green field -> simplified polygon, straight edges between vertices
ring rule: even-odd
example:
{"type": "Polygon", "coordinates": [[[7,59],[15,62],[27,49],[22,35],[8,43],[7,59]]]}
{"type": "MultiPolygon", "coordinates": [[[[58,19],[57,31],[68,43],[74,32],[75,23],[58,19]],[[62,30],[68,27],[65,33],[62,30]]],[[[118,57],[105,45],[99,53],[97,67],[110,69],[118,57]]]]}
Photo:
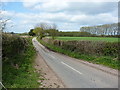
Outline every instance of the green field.
{"type": "Polygon", "coordinates": [[[106,37],[58,37],[55,39],[60,40],[65,40],[69,41],[74,40],[89,40],[92,41],[90,40],[99,41],[103,41],[114,42],[118,42],[118,38],[106,37]]]}

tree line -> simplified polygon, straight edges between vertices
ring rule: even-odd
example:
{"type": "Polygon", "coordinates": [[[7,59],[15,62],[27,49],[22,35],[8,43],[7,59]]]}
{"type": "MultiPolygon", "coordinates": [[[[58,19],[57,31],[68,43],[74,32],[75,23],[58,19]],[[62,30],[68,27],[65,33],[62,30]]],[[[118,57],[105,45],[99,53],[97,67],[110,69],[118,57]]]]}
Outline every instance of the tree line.
{"type": "Polygon", "coordinates": [[[76,32],[66,32],[60,31],[57,29],[57,25],[56,24],[44,23],[39,23],[41,24],[37,24],[33,30],[32,28],[29,32],[29,35],[33,36],[37,36],[41,38],[39,39],[41,39],[46,36],[51,36],[53,40],[54,39],[55,39],[56,36],[70,36],[73,37],[71,36],[75,37],[78,36],[76,37],[89,36],[97,36],[94,34],[92,34],[88,32],[78,32],[80,31],[76,32]]]}
{"type": "Polygon", "coordinates": [[[68,32],[59,31],[57,28],[57,25],[56,24],[44,23],[40,23],[36,25],[34,29],[32,29],[29,31],[29,35],[33,36],[37,35],[36,36],[40,37],[40,39],[41,39],[46,36],[51,36],[53,40],[54,39],[55,39],[56,36],[63,36],[78,37],[119,37],[120,35],[118,28],[118,24],[117,23],[111,24],[107,24],[95,26],[90,26],[82,27],[81,26],[80,31],[68,32]]]}
{"type": "Polygon", "coordinates": [[[57,27],[57,25],[56,24],[44,23],[39,23],[41,24],[37,24],[34,29],[31,29],[29,33],[29,35],[34,36],[36,35],[37,36],[41,39],[46,36],[52,36],[52,39],[54,39],[58,32],[57,27]]]}
{"type": "Polygon", "coordinates": [[[92,34],[101,35],[110,35],[108,36],[113,35],[120,35],[120,33],[118,29],[118,23],[115,23],[111,24],[107,24],[95,26],[81,27],[80,30],[82,32],[88,32],[92,34]]]}

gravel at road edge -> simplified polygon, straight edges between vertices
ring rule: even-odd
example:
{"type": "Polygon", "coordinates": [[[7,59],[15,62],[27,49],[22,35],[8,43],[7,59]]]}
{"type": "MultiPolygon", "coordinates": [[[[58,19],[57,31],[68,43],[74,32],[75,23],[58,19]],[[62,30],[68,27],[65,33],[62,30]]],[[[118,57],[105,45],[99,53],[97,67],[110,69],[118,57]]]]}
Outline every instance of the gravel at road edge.
{"type": "Polygon", "coordinates": [[[65,85],[57,75],[47,64],[39,53],[37,53],[37,56],[35,60],[35,68],[37,69],[37,73],[38,71],[41,75],[40,76],[40,80],[37,81],[40,82],[42,85],[41,84],[39,88],[65,88],[66,86],[65,85]],[[41,79],[42,78],[44,79],[41,79]]]}

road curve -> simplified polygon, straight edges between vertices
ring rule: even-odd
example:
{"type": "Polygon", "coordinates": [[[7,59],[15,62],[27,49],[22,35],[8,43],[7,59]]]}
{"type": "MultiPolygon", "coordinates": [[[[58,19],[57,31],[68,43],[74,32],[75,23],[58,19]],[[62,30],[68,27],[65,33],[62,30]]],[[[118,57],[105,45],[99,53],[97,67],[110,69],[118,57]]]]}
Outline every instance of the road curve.
{"type": "Polygon", "coordinates": [[[33,44],[36,49],[41,56],[42,56],[45,61],[53,70],[59,77],[64,83],[65,84],[67,88],[118,88],[118,77],[107,73],[102,71],[86,65],[77,61],[76,59],[72,58],[69,57],[61,54],[56,53],[52,51],[50,51],[47,49],[36,40],[36,38],[33,38],[33,44]]]}

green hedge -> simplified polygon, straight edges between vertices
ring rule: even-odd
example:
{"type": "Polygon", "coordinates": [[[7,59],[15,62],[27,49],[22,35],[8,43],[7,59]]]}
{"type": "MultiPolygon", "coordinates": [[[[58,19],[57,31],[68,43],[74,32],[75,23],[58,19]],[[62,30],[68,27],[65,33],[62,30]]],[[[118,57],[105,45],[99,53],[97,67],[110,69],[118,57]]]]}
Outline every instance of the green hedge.
{"type": "Polygon", "coordinates": [[[14,55],[14,54],[18,54],[25,50],[28,45],[28,44],[27,40],[23,38],[16,35],[7,34],[3,34],[2,37],[2,54],[3,58],[6,57],[10,57],[14,55]]]}
{"type": "Polygon", "coordinates": [[[36,52],[33,46],[32,42],[32,38],[23,38],[15,35],[7,34],[3,34],[3,38],[2,36],[3,42],[3,46],[2,46],[3,51],[2,66],[3,66],[2,69],[3,73],[2,71],[2,82],[5,86],[7,88],[38,88],[40,85],[40,83],[36,82],[40,79],[41,79],[39,74],[37,73],[35,68],[34,67],[34,60],[36,56],[36,52]]]}
{"type": "Polygon", "coordinates": [[[114,42],[110,43],[112,42],[98,41],[76,41],[78,40],[72,41],[65,41],[57,40],[53,40],[46,38],[47,39],[42,39],[46,42],[52,44],[56,46],[60,46],[62,49],[69,50],[72,52],[77,52],[81,54],[93,55],[102,56],[107,56],[118,57],[118,53],[120,41],[118,44],[118,42],[114,42]]]}

